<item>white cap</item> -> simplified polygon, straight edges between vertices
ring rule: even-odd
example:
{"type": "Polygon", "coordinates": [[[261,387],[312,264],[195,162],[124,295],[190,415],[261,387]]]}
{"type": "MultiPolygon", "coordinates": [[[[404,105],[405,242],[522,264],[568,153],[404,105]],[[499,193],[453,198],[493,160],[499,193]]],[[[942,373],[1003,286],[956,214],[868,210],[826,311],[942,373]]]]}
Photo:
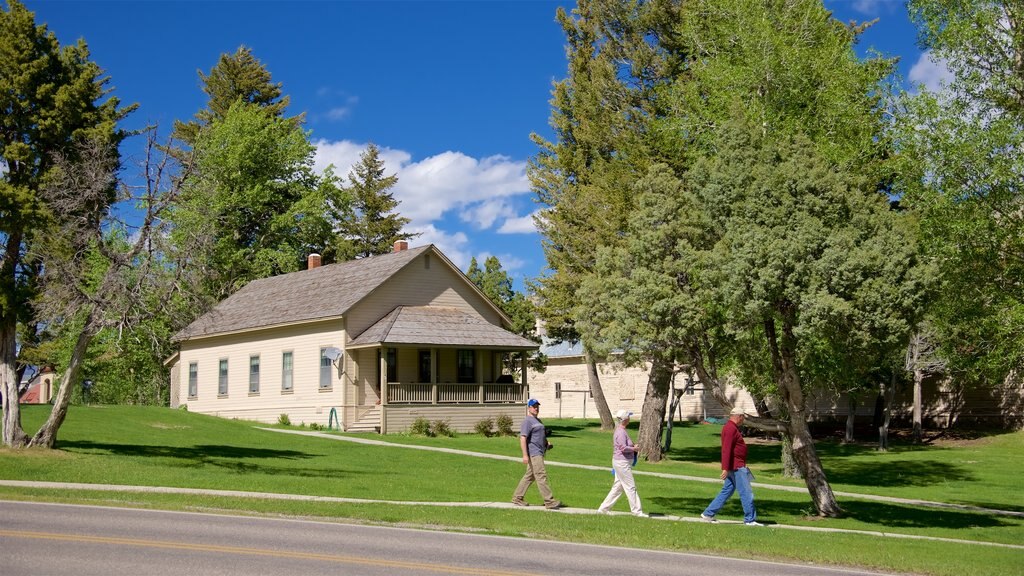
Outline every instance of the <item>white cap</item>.
{"type": "Polygon", "coordinates": [[[745,413],[744,409],[738,406],[734,406],[730,411],[730,415],[745,415],[745,413]]]}
{"type": "Polygon", "coordinates": [[[614,418],[617,420],[623,420],[629,418],[633,413],[628,411],[624,409],[621,409],[614,414],[614,418]]]}

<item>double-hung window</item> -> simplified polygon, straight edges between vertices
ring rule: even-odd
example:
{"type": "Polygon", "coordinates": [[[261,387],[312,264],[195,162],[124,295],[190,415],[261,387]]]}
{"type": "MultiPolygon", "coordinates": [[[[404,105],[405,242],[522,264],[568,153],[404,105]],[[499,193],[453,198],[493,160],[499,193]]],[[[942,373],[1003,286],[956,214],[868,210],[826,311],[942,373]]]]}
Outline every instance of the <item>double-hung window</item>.
{"type": "Polygon", "coordinates": [[[293,387],[293,355],[292,351],[287,351],[282,353],[282,391],[291,391],[293,387]]]}
{"type": "Polygon", "coordinates": [[[460,349],[457,352],[457,382],[462,383],[472,383],[476,381],[476,356],[474,350],[460,349]]]}
{"type": "Polygon", "coordinates": [[[327,348],[320,348],[320,389],[331,389],[333,384],[332,370],[333,366],[332,361],[326,354],[327,348]]]}
{"type": "Polygon", "coordinates": [[[260,355],[251,355],[250,358],[249,383],[249,390],[250,394],[258,394],[260,390],[260,355]]]}
{"type": "Polygon", "coordinates": [[[218,396],[227,396],[228,392],[228,359],[220,359],[219,363],[218,380],[218,396]]]}
{"type": "Polygon", "coordinates": [[[194,362],[189,363],[188,398],[197,398],[198,374],[198,363],[194,362]]]}

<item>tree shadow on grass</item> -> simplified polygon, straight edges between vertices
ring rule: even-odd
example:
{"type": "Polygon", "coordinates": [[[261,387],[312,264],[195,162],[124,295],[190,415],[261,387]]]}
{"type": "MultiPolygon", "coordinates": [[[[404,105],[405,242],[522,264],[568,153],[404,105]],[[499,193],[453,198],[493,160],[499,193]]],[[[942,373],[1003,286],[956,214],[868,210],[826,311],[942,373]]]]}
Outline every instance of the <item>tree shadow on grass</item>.
{"type": "Polygon", "coordinates": [[[98,443],[86,441],[66,441],[59,444],[60,449],[90,453],[104,453],[113,455],[143,457],[161,457],[191,460],[214,458],[273,458],[298,459],[315,457],[320,455],[297,451],[223,445],[166,446],[131,444],[98,443]]]}
{"type": "MultiPolygon", "coordinates": [[[[1019,526],[1017,522],[1005,518],[983,513],[930,508],[918,508],[892,503],[850,500],[839,502],[844,511],[843,517],[874,525],[876,529],[893,528],[915,529],[930,528],[963,529],[1019,526]]],[[[795,502],[764,497],[764,491],[755,490],[756,506],[758,513],[758,519],[770,523],[778,518],[814,516],[812,502],[795,502]]],[[[688,517],[698,517],[711,501],[713,496],[705,498],[683,497],[645,497],[644,499],[665,509],[668,513],[688,517]]],[[[730,499],[719,514],[720,518],[740,520],[744,517],[738,494],[730,499]]]]}
{"type": "Polygon", "coordinates": [[[282,450],[222,445],[199,445],[184,447],[126,444],[97,443],[85,441],[61,442],[60,449],[92,454],[104,454],[133,457],[145,457],[164,458],[174,460],[168,465],[180,468],[200,468],[208,466],[217,467],[241,474],[257,474],[320,478],[335,478],[356,473],[351,470],[341,470],[335,467],[323,468],[276,466],[265,463],[258,463],[244,460],[250,459],[269,460],[294,460],[314,458],[322,455],[289,450],[282,450]]]}
{"type": "Polygon", "coordinates": [[[864,486],[890,486],[894,487],[925,486],[947,482],[968,482],[976,480],[974,476],[966,467],[933,460],[901,460],[882,463],[830,461],[826,472],[830,483],[864,486]]]}

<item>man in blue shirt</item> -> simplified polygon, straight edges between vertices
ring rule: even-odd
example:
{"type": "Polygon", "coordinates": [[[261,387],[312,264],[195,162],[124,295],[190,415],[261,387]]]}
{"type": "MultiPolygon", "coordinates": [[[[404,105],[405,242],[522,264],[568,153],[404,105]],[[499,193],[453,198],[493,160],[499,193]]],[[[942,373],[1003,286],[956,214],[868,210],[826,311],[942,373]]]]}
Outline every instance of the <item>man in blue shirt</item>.
{"type": "Polygon", "coordinates": [[[527,408],[528,414],[521,424],[520,437],[520,444],[523,460],[526,470],[515,491],[512,501],[515,505],[528,506],[524,499],[527,490],[532,483],[536,481],[538,489],[544,501],[545,508],[556,509],[562,506],[561,502],[555,499],[548,484],[544,460],[544,455],[551,446],[547,441],[547,432],[543,424],[538,417],[540,406],[540,402],[535,399],[529,399],[527,408]]]}

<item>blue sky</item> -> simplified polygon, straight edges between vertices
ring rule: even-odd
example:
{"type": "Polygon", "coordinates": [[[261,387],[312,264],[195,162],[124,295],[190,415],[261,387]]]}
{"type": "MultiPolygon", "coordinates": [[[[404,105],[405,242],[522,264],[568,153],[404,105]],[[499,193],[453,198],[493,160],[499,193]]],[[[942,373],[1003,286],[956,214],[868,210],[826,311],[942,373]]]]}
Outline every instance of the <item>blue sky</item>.
{"type": "MultiPolygon", "coordinates": [[[[289,114],[304,113],[317,150],[318,168],[333,162],[342,176],[370,141],[381,148],[388,170],[400,178],[394,190],[401,214],[412,219],[409,230],[422,233],[411,245],[434,243],[465,271],[471,257],[497,256],[522,290],[523,279],[541,275],[545,262],[531,215],[537,208],[526,177],[526,163],[538,151],[528,137],[532,131],[548,138],[551,83],[566,76],[564,37],[554,19],[556,7],[575,3],[540,0],[505,1],[165,1],[25,0],[27,6],[66,44],[84,37],[96,62],[109,74],[114,92],[123,102],[141,105],[125,124],[131,129],[158,122],[166,134],[174,119],[187,119],[206,104],[196,71],[208,72],[220,56],[246,44],[291,98],[289,114]]],[[[860,49],[901,57],[900,70],[905,79],[934,85],[943,70],[923,59],[901,0],[830,0],[825,3],[841,21],[880,19],[862,38],[860,49]]]]}

